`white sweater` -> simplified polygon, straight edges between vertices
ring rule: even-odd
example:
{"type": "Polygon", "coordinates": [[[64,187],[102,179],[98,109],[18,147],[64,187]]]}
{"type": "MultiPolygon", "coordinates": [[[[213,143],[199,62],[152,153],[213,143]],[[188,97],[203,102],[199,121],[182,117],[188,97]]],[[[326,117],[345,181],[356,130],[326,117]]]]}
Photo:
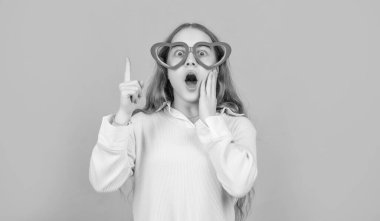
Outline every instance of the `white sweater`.
{"type": "Polygon", "coordinates": [[[92,151],[89,170],[89,180],[94,189],[99,192],[109,192],[118,190],[130,176],[134,176],[135,185],[133,203],[133,213],[134,221],[235,221],[234,205],[238,198],[248,193],[253,186],[257,175],[256,140],[256,130],[250,120],[241,114],[235,114],[228,108],[224,108],[214,116],[210,116],[205,119],[206,124],[200,119],[193,123],[181,112],[171,106],[169,101],[153,114],[147,114],[140,112],[132,116],[128,126],[115,126],[111,124],[112,114],[103,116],[97,142],[92,151]],[[227,115],[226,111],[234,116],[227,115]]]}

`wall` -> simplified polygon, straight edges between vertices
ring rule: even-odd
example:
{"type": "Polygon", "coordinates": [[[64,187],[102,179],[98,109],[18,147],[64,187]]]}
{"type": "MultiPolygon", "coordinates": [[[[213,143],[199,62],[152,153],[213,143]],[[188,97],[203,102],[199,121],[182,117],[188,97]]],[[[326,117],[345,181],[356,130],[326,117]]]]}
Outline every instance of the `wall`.
{"type": "Polygon", "coordinates": [[[334,0],[311,1],[289,0],[228,2],[195,0],[180,3],[175,1],[105,1],[91,0],[42,1],[0,0],[0,98],[1,102],[0,147],[0,220],[131,220],[131,206],[117,193],[99,194],[93,190],[88,181],[88,168],[91,151],[96,141],[102,116],[117,111],[119,98],[118,84],[122,81],[126,55],[131,59],[132,79],[148,80],[155,66],[149,51],[152,44],[162,40],[181,22],[198,22],[204,24],[232,46],[231,65],[234,80],[258,131],[258,158],[259,174],[256,184],[256,193],[252,213],[248,220],[277,221],[380,220],[378,205],[380,179],[377,174],[380,168],[378,134],[380,121],[379,88],[379,22],[379,3],[374,1],[352,1],[334,0]]]}

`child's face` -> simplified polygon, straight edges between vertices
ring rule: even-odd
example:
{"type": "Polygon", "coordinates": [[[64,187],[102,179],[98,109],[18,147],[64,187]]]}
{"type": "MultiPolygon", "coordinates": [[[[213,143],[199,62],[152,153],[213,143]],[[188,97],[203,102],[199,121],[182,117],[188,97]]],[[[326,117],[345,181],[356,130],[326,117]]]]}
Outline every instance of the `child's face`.
{"type": "MultiPolygon", "coordinates": [[[[211,70],[207,70],[202,66],[198,64],[194,57],[193,53],[189,53],[188,57],[185,63],[177,69],[173,70],[168,68],[168,77],[173,88],[174,97],[181,99],[187,102],[194,102],[198,101],[200,93],[200,88],[201,80],[206,79],[207,75],[211,70]],[[193,89],[186,84],[185,80],[187,75],[191,70],[196,76],[197,80],[195,89],[193,89]]],[[[196,43],[201,41],[206,42],[212,42],[211,38],[207,34],[200,30],[191,28],[185,28],[178,32],[174,37],[172,42],[185,42],[190,48],[196,43]]],[[[212,58],[216,60],[215,50],[212,51],[212,58]]],[[[170,62],[171,57],[168,55],[168,62],[170,62]]]]}

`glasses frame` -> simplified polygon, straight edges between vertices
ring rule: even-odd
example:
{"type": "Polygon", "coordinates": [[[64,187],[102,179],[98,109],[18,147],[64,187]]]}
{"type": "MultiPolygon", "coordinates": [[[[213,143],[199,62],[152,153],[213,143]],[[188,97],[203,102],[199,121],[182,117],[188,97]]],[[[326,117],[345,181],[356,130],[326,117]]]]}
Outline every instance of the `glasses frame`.
{"type": "Polygon", "coordinates": [[[190,47],[184,42],[177,42],[171,43],[163,42],[159,42],[154,44],[151,48],[151,54],[154,59],[161,65],[169,69],[176,69],[185,63],[191,51],[192,54],[193,52],[194,57],[198,64],[209,70],[213,68],[222,64],[230,56],[231,52],[231,48],[229,44],[224,42],[198,42],[191,47],[190,47]],[[214,46],[220,46],[225,49],[224,50],[224,54],[220,61],[213,65],[209,66],[205,64],[198,58],[196,52],[194,55],[193,50],[193,48],[197,48],[200,45],[206,45],[210,47],[210,48],[214,46]],[[178,64],[174,66],[170,66],[162,61],[161,60],[158,55],[158,49],[164,46],[169,46],[170,48],[174,46],[183,46],[185,49],[185,55],[183,59],[178,64]]]}

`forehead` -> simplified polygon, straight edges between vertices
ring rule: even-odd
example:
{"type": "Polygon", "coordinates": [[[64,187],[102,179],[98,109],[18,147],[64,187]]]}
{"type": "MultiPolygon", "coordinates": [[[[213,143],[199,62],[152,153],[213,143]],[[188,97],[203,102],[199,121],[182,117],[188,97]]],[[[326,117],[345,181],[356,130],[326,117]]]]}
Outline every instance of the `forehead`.
{"type": "Polygon", "coordinates": [[[172,42],[185,42],[188,46],[192,47],[195,43],[202,41],[209,42],[211,43],[212,41],[210,37],[207,34],[200,30],[195,28],[185,28],[180,31],[173,37],[172,42]]]}

